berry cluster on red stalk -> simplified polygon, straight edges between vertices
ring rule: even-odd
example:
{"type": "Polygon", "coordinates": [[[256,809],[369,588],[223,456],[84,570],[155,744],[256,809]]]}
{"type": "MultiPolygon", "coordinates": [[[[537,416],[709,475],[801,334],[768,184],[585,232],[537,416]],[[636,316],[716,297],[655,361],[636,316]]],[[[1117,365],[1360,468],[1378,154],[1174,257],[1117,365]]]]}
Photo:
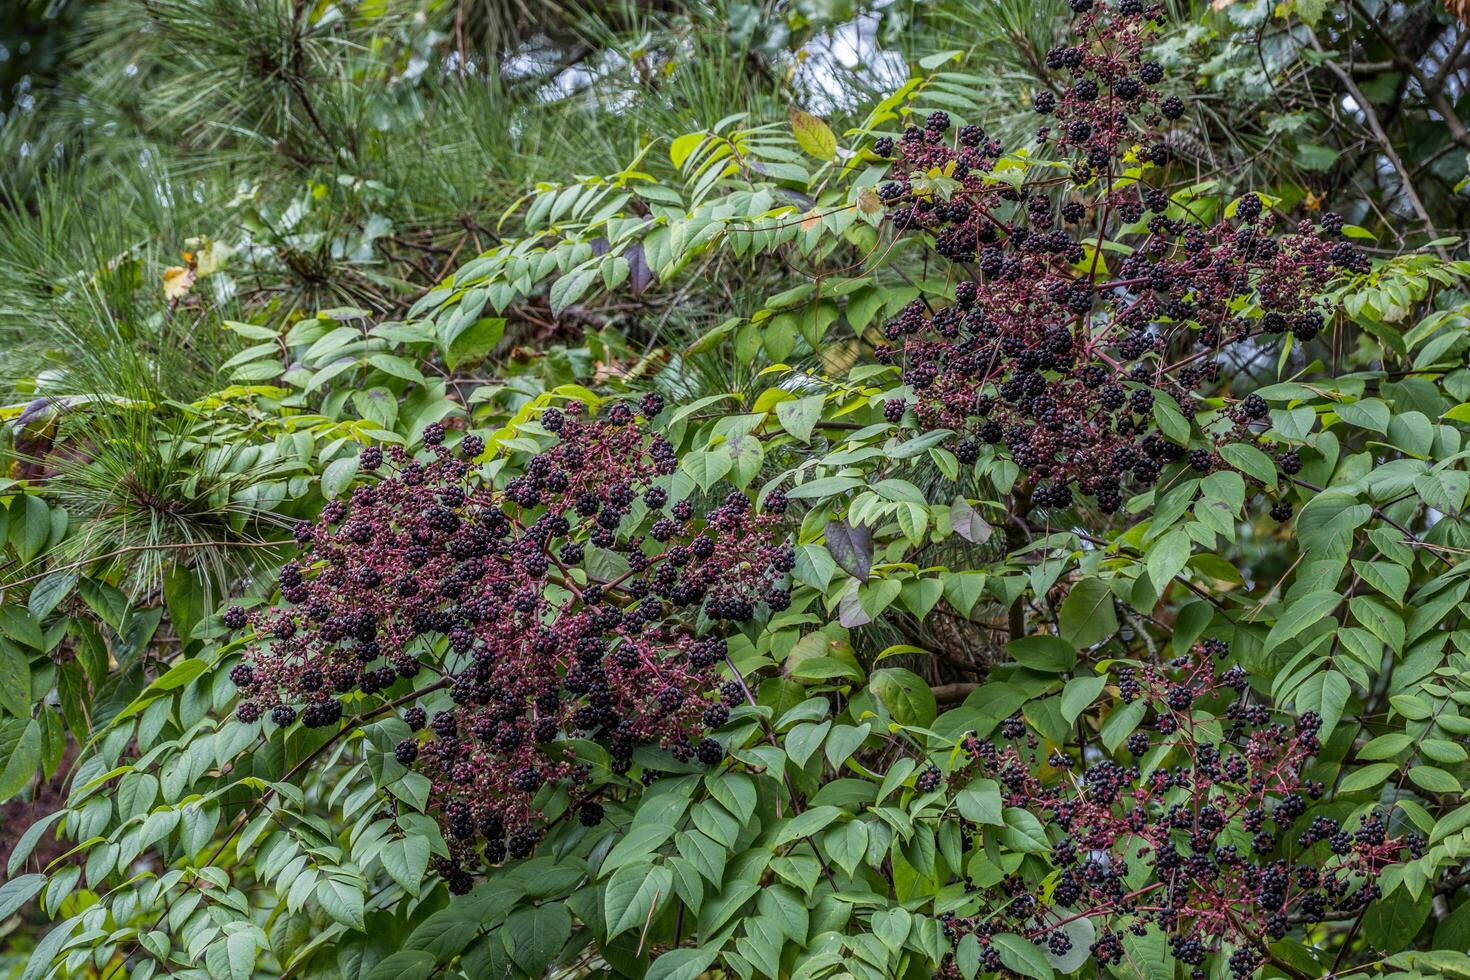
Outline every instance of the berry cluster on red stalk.
{"type": "MultiPolygon", "coordinates": [[[[753,515],[748,499],[738,491],[697,518],[690,500],[670,503],[665,483],[678,464],[671,443],[645,431],[625,404],[591,420],[576,403],[565,412],[548,408],[539,420],[558,439],[526,462],[523,473],[498,488],[483,479],[474,461],[485,446],[477,436],[464,438],[458,456],[442,446],[443,428],[430,427],[428,458],[415,459],[398,448],[362,450],[361,470],[387,474],[354,490],[350,503],[333,502],[295,535],[303,553],[280,570],[282,608],[249,614],[236,606],[226,615],[229,626],[255,631],[246,657],[231,673],[240,690],[239,718],[251,723],[268,711],[276,724],[338,725],[346,694],[378,695],[427,669],[441,673],[453,706],[430,717],[416,704],[402,715],[416,735],[397,746],[397,759],[431,777],[431,801],[454,857],[440,868],[455,892],[470,887],[469,869],[530,853],[538,839],[534,798],[547,783],[580,784],[587,780],[565,740],[594,739],[606,747],[614,773],[628,773],[637,745],[660,746],[682,761],[719,762],[724,750],[706,732],[729,717],[714,665],[725,655],[721,624],[749,620],[761,603],[783,609],[790,595],[781,585],[794,563],[793,550],[775,543],[775,517],[753,515]]],[[[596,824],[602,810],[589,800],[579,815],[596,824]]],[[[656,415],[662,401],[649,395],[642,412],[656,415]]]]}
{"type": "MultiPolygon", "coordinates": [[[[1163,931],[1171,954],[1203,979],[1207,958],[1223,955],[1234,977],[1251,976],[1265,960],[1265,944],[1285,936],[1294,923],[1318,923],[1335,914],[1356,912],[1379,896],[1376,875],[1387,865],[1421,853],[1426,841],[1417,835],[1389,838],[1385,818],[1371,812],[1350,826],[1307,811],[1325,788],[1303,774],[1318,749],[1322,718],[1309,711],[1291,719],[1252,701],[1245,670],[1216,663],[1228,654],[1224,642],[1209,640],[1164,666],[1125,666],[1118,671],[1115,711],[1141,703],[1148,719],[1111,759],[1087,751],[1081,764],[1059,749],[1043,756],[1020,716],[1002,723],[999,742],[969,737],[964,744],[969,761],[949,779],[958,786],[978,777],[996,781],[1005,807],[1023,809],[1052,830],[1048,860],[1033,858],[993,888],[973,891],[968,906],[941,919],[948,937],[977,936],[982,964],[999,969],[1000,951],[990,939],[1000,933],[1021,935],[1060,958],[1072,951],[1075,935],[1091,937],[1088,952],[1098,963],[1118,965],[1126,960],[1125,937],[1163,931]]],[[[946,963],[946,976],[959,976],[954,963],[946,963]]]]}
{"type": "Polygon", "coordinates": [[[912,396],[890,400],[884,414],[897,424],[910,408],[920,428],[955,430],[954,451],[963,463],[976,461],[984,444],[1001,445],[1027,476],[1036,504],[1068,507],[1077,492],[1093,498],[1102,512],[1116,511],[1131,488],[1148,488],[1166,465],[1182,460],[1201,473],[1221,464],[1217,448],[1228,441],[1257,441],[1268,424],[1266,402],[1252,393],[1228,394],[1190,451],[1187,420],[1209,407],[1202,393],[1221,386],[1221,352],[1234,345],[1261,345],[1289,332],[1298,344],[1315,338],[1332,312],[1315,299],[1336,274],[1367,272],[1367,258],[1338,236],[1344,223],[1335,215],[1285,228],[1253,193],[1217,214],[1192,198],[1149,184],[1170,162],[1166,130],[1186,109],[1178,97],[1159,94],[1165,71],[1145,55],[1160,8],[1128,0],[1106,7],[1076,0],[1075,43],[1047,53],[1048,87],[1035,96],[1034,107],[1047,121],[1037,138],[1053,150],[1060,168],[1033,165],[1019,184],[1002,179],[1023,171],[996,169],[1001,147],[973,124],[956,128],[944,111],[874,145],[880,156],[895,158],[889,180],[878,189],[896,234],[918,235],[950,265],[954,296],[923,295],[885,325],[879,360],[899,364],[912,396]]]}

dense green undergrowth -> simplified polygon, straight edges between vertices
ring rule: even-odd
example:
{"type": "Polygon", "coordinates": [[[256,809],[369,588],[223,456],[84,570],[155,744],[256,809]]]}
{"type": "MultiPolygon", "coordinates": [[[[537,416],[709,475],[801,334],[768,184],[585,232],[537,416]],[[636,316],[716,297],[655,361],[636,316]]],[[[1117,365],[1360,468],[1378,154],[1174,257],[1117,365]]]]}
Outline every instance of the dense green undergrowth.
{"type": "MultiPolygon", "coordinates": [[[[462,88],[434,97],[485,128],[476,167],[539,154],[536,182],[468,191],[432,111],[417,117],[414,141],[358,130],[359,91],[336,73],[336,20],[285,14],[303,77],[338,78],[341,94],[231,101],[209,86],[175,135],[193,151],[226,138],[199,119],[278,131],[291,157],[327,140],[364,167],[442,167],[439,205],[418,181],[315,180],[283,207],[267,187],[241,187],[232,204],[250,234],[191,238],[181,260],[105,240],[88,276],[51,281],[44,234],[17,241],[7,262],[46,287],[5,293],[0,328],[49,311],[66,327],[16,357],[0,520],[0,800],[6,800],[0,912],[15,976],[403,977],[1450,976],[1470,975],[1468,629],[1470,309],[1462,244],[1413,213],[1334,215],[1303,185],[1253,186],[1186,156],[1182,137],[1210,131],[1179,55],[1192,41],[1171,12],[1125,1],[995,33],[1041,79],[1005,97],[965,52],[926,51],[905,83],[823,114],[785,105],[782,89],[711,102],[743,112],[636,109],[668,135],[616,133],[580,159],[462,88]],[[409,199],[435,215],[414,232],[409,199]]],[[[1334,24],[1298,3],[1260,17],[1305,50],[1334,24]]],[[[71,240],[61,181],[27,197],[29,219],[71,240]]],[[[165,29],[194,37],[229,12],[182,3],[165,29]]],[[[181,186],[165,223],[200,221],[181,186]]],[[[1214,70],[1240,55],[1230,34],[1214,70]]]]}

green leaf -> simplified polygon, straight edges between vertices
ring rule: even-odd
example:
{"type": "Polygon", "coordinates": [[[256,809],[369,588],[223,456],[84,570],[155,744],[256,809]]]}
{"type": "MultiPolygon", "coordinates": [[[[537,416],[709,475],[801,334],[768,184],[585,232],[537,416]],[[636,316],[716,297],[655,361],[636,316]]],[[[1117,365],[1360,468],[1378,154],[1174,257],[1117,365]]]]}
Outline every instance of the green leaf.
{"type": "Polygon", "coordinates": [[[1446,794],[1459,793],[1462,787],[1457,779],[1447,771],[1433,766],[1421,765],[1410,768],[1408,772],[1409,779],[1422,788],[1431,792],[1446,794]]]}
{"type": "Polygon", "coordinates": [[[1068,681],[1063,691],[1061,699],[1061,712],[1064,719],[1071,725],[1096,698],[1106,685],[1107,677],[1101,675],[1092,677],[1075,677],[1068,681]]]}
{"type": "Polygon", "coordinates": [[[609,291],[614,290],[628,279],[631,269],[629,259],[621,255],[610,255],[605,257],[600,267],[603,279],[604,289],[609,291]]]}
{"type": "Polygon", "coordinates": [[[961,816],[972,822],[997,826],[1004,826],[1002,799],[998,783],[990,779],[977,779],[956,796],[956,804],[961,816]]]}
{"type": "Polygon", "coordinates": [[[1339,785],[1338,793],[1349,793],[1369,789],[1378,785],[1399,768],[1396,763],[1375,763],[1360,768],[1346,776],[1339,785]]]}
{"type": "Polygon", "coordinates": [[[723,874],[727,861],[727,854],[723,846],[698,830],[680,831],[675,837],[676,847],[682,859],[694,867],[696,871],[715,885],[719,885],[723,879],[723,874]]]}
{"type": "Polygon", "coordinates": [[[1413,737],[1404,732],[1393,732],[1375,738],[1368,742],[1357,754],[1358,758],[1364,760],[1377,760],[1393,758],[1405,749],[1409,748],[1414,742],[1413,737]]]}
{"type": "Polygon", "coordinates": [[[808,499],[832,497],[849,490],[864,486],[865,482],[861,478],[844,476],[818,478],[785,491],[788,499],[808,499]]]}
{"type": "Polygon", "coordinates": [[[78,573],[73,570],[52,572],[34,586],[28,600],[28,608],[31,615],[37,622],[41,622],[72,591],[78,580],[78,573]]]}
{"type": "Polygon", "coordinates": [[[777,403],[775,411],[784,429],[800,442],[809,442],[813,430],[821,418],[825,399],[824,394],[816,394],[777,403]]]}
{"type": "Polygon", "coordinates": [[[472,324],[458,331],[445,345],[445,359],[451,370],[484,358],[492,352],[501,340],[505,331],[506,319],[498,317],[479,318],[472,324]]]}
{"type": "Polygon", "coordinates": [[[1297,537],[1307,549],[1326,553],[1341,554],[1346,551],[1356,529],[1368,521],[1373,513],[1373,508],[1348,492],[1335,490],[1315,495],[1304,505],[1296,520],[1297,537]]]}
{"type": "Polygon", "coordinates": [[[1025,853],[1039,853],[1051,850],[1045,829],[1037,817],[1028,811],[1017,807],[1006,807],[1003,812],[1005,827],[1000,833],[1001,840],[1010,848],[1025,853]]]}
{"type": "Polygon", "coordinates": [[[334,460],[324,469],[321,479],[321,493],[327,500],[336,499],[351,483],[359,470],[359,456],[355,454],[334,460]]]}
{"type": "Polygon", "coordinates": [[[674,827],[664,824],[645,824],[634,829],[616,845],[603,861],[601,873],[605,874],[616,868],[651,854],[666,842],[673,835],[674,827]]]}
{"type": "Polygon", "coordinates": [[[225,941],[227,957],[231,980],[250,980],[254,970],[258,948],[254,932],[249,929],[242,929],[228,935],[225,941]]]}
{"type": "Polygon", "coordinates": [[[757,804],[757,793],[754,782],[751,777],[743,773],[733,773],[727,772],[717,776],[712,774],[705,779],[706,786],[712,796],[743,823],[748,821],[753,814],[757,804]]]}
{"type": "Polygon", "coordinates": [[[870,734],[870,725],[866,723],[860,726],[836,725],[828,736],[825,747],[825,754],[830,764],[835,768],[840,768],[843,762],[851,756],[862,744],[870,734]]]}
{"type": "Polygon", "coordinates": [[[50,975],[52,962],[75,931],[80,918],[64,920],[54,928],[30,951],[29,959],[24,971],[20,976],[20,980],[37,980],[50,975]]]}
{"type": "Polygon", "coordinates": [[[1139,725],[1147,711],[1147,704],[1142,698],[1113,709],[1107,717],[1100,731],[1100,738],[1109,752],[1114,752],[1139,725]]]}
{"type": "Polygon", "coordinates": [[[913,923],[913,915],[899,905],[872,913],[871,926],[873,932],[890,952],[896,955],[901,949],[908,937],[913,923]]]}
{"type": "Polygon", "coordinates": [[[166,692],[182,687],[201,675],[209,668],[209,662],[203,658],[190,658],[176,663],[150,684],[147,690],[151,692],[166,692]]]}
{"type": "Polygon", "coordinates": [[[378,855],[384,868],[395,881],[411,894],[418,895],[430,856],[430,844],[426,838],[419,836],[411,836],[386,842],[378,855]]]}
{"type": "Polygon", "coordinates": [[[1015,661],[1025,667],[1051,673],[1060,673],[1071,669],[1077,663],[1077,651],[1070,642],[1054,636],[1037,635],[1023,637],[1008,643],[1006,648],[1015,661]]]}
{"type": "Polygon", "coordinates": [[[407,359],[399,356],[386,353],[378,353],[368,357],[368,363],[389,375],[420,384],[424,383],[423,374],[407,359]]]}
{"type": "Polygon", "coordinates": [[[1354,596],[1349,601],[1349,606],[1354,618],[1365,627],[1377,638],[1389,646],[1394,653],[1402,653],[1406,638],[1404,621],[1397,613],[1375,598],[1368,596],[1354,596]]]}
{"type": "Polygon", "coordinates": [[[1310,626],[1318,623],[1333,611],[1342,600],[1338,593],[1327,591],[1316,591],[1303,596],[1290,603],[1278,618],[1266,637],[1264,650],[1268,653],[1299,634],[1310,626]]]}
{"type": "Polygon", "coordinates": [[[771,847],[778,847],[797,839],[811,836],[825,827],[843,814],[837,806],[825,805],[810,808],[791,818],[774,837],[771,842],[771,847]]]}
{"type": "Polygon", "coordinates": [[[598,270],[594,268],[580,268],[561,276],[553,282],[548,293],[548,297],[552,314],[558,316],[582,297],[598,278],[598,270]]]}
{"type": "Polygon", "coordinates": [[[1353,560],[1353,567],[1369,585],[1396,603],[1402,602],[1410,582],[1410,575],[1406,568],[1389,561],[1373,561],[1353,560]]]}
{"type": "Polygon", "coordinates": [[[25,495],[11,501],[9,509],[10,523],[9,532],[10,538],[22,562],[29,562],[39,554],[51,535],[51,515],[47,504],[37,496],[25,495]]]}
{"type": "Polygon", "coordinates": [[[1064,935],[1070,940],[1071,944],[1067,951],[1061,954],[1053,953],[1049,947],[1042,951],[1052,968],[1064,974],[1071,974],[1081,968],[1091,955],[1090,948],[1096,939],[1096,928],[1091,918],[1085,915],[1079,915],[1069,909],[1059,908],[1055,912],[1068,922],[1052,930],[1064,935]]]}
{"type": "Polygon", "coordinates": [[[1342,674],[1334,670],[1329,670],[1307,680],[1297,691],[1293,699],[1298,711],[1316,711],[1320,716],[1323,722],[1318,736],[1325,742],[1335,728],[1351,695],[1351,684],[1342,674]]]}
{"type": "Polygon", "coordinates": [[[1445,739],[1431,739],[1422,739],[1418,744],[1418,749],[1421,755],[1435,761],[1450,764],[1463,762],[1470,758],[1470,754],[1462,744],[1445,739]]]}
{"type": "Polygon", "coordinates": [[[643,976],[645,980],[698,980],[713,962],[718,953],[718,948],[713,945],[693,949],[685,948],[670,950],[657,957],[650,965],[648,970],[643,976]]]}
{"type": "Polygon", "coordinates": [[[1416,899],[1406,888],[1398,888],[1384,898],[1369,905],[1363,917],[1363,929],[1365,937],[1376,948],[1387,951],[1399,951],[1414,938],[1428,917],[1434,896],[1433,889],[1423,889],[1416,899]]]}
{"type": "Polygon", "coordinates": [[[727,880],[720,894],[706,901],[699,914],[699,934],[704,935],[711,935],[720,929],[746,902],[760,891],[759,885],[742,879],[727,880]]]}
{"type": "Polygon", "coordinates": [[[979,971],[981,947],[975,934],[966,932],[956,947],[955,956],[955,962],[965,980],[973,980],[979,971]]]}
{"type": "Polygon", "coordinates": [[[1413,485],[1415,490],[1427,505],[1442,512],[1453,515],[1458,515],[1463,507],[1467,493],[1470,489],[1470,474],[1458,470],[1437,469],[1421,474],[1414,478],[1413,485]]]}
{"type": "Polygon", "coordinates": [[[38,651],[43,650],[45,646],[45,639],[39,624],[29,610],[18,605],[0,605],[0,632],[18,642],[38,651]]]}
{"type": "Polygon", "coordinates": [[[1117,631],[1118,623],[1111,592],[1105,582],[1098,578],[1082,578],[1073,585],[1060,609],[1060,635],[1076,648],[1084,649],[1106,640],[1117,631]]]}
{"type": "Polygon", "coordinates": [[[516,964],[533,976],[540,976],[570,937],[572,930],[572,918],[564,903],[549,902],[535,908],[526,908],[512,914],[504,923],[504,937],[508,952],[516,964]]]}
{"type": "MultiPolygon", "coordinates": [[[[1414,971],[1413,976],[1433,977],[1431,976],[1470,978],[1470,955],[1455,949],[1410,950],[1393,955],[1385,961],[1386,965],[1402,969],[1414,971]]],[[[1445,921],[1461,913],[1470,906],[1460,905],[1445,921]]],[[[1437,927],[1434,940],[1438,945],[1444,942],[1437,927]]]]}
{"type": "Polygon", "coordinates": [[[427,980],[436,970],[437,961],[434,955],[422,949],[401,949],[378,961],[366,975],[365,980],[427,980]]]}
{"type": "Polygon", "coordinates": [[[1351,425],[1382,433],[1387,433],[1391,419],[1391,413],[1387,404],[1380,399],[1369,398],[1351,403],[1340,403],[1333,406],[1334,413],[1341,419],[1351,425]]]}
{"type": "Polygon", "coordinates": [[[998,951],[1004,965],[1022,976],[1039,980],[1051,980],[1054,974],[1045,954],[1033,943],[1021,936],[1008,933],[1001,933],[992,937],[992,944],[998,951]]]}
{"type": "Polygon", "coordinates": [[[820,747],[832,724],[829,720],[818,723],[804,723],[796,726],[787,733],[785,741],[787,755],[798,767],[802,767],[815,751],[820,747]]]}
{"type": "Polygon", "coordinates": [[[1174,577],[1182,571],[1188,562],[1192,551],[1191,539],[1186,531],[1180,527],[1169,531],[1154,541],[1147,549],[1146,565],[1149,575],[1157,591],[1162,594],[1174,577]]]}
{"type": "Polygon", "coordinates": [[[0,761],[4,762],[0,769],[0,803],[18,794],[30,782],[41,762],[42,730],[39,719],[10,719],[0,736],[0,761]]]}
{"type": "Polygon", "coordinates": [[[0,707],[4,707],[10,714],[18,718],[27,718],[30,714],[31,673],[29,656],[19,647],[0,636],[0,707]]]}
{"type": "MultiPolygon", "coordinates": [[[[1178,445],[1187,445],[1191,431],[1189,422],[1180,411],[1175,401],[1166,394],[1159,393],[1155,399],[1152,411],[1153,416],[1164,436],[1178,445]]],[[[1091,263],[1090,255],[1084,262],[1091,263]]]]}
{"type": "MultiPolygon", "coordinates": [[[[23,833],[8,858],[6,865],[6,875],[15,876],[33,852],[42,837],[51,826],[68,811],[56,810],[34,821],[23,833]]],[[[8,739],[0,738],[0,749],[7,744],[8,739]]],[[[9,724],[19,724],[13,721],[9,724]]]]}
{"type": "Polygon", "coordinates": [[[725,451],[700,451],[687,454],[680,464],[680,469],[694,479],[702,490],[709,490],[711,486],[730,472],[734,465],[734,460],[730,453],[725,451]]]}
{"type": "Polygon", "coordinates": [[[1276,484],[1276,466],[1269,456],[1256,447],[1242,443],[1227,443],[1218,449],[1223,460],[1245,474],[1254,478],[1269,488],[1274,488],[1276,484]]]}
{"type": "Polygon", "coordinates": [[[671,142],[669,152],[671,161],[675,167],[681,169],[688,158],[693,153],[709,138],[709,134],[703,131],[682,134],[671,142]]]}
{"type": "Polygon", "coordinates": [[[829,830],[823,838],[823,844],[829,857],[847,874],[852,875],[865,857],[869,838],[867,826],[863,821],[854,819],[837,825],[829,830]]]}
{"type": "Polygon", "coordinates": [[[904,725],[927,727],[935,720],[937,707],[935,697],[927,681],[905,668],[882,668],[872,672],[868,687],[888,710],[895,720],[904,725]]]}
{"type": "Polygon", "coordinates": [[[323,877],[314,890],[315,897],[322,908],[332,919],[349,928],[361,931],[365,928],[364,911],[364,899],[361,889],[357,884],[330,877],[323,877]]]}
{"type": "Polygon", "coordinates": [[[608,939],[633,929],[640,929],[669,902],[673,892],[673,874],[669,867],[634,864],[619,868],[608,882],[604,894],[604,911],[608,939]]]}
{"type": "Polygon", "coordinates": [[[33,873],[14,878],[0,885],[0,921],[6,920],[22,906],[36,895],[46,883],[47,879],[45,874],[33,873]]]}

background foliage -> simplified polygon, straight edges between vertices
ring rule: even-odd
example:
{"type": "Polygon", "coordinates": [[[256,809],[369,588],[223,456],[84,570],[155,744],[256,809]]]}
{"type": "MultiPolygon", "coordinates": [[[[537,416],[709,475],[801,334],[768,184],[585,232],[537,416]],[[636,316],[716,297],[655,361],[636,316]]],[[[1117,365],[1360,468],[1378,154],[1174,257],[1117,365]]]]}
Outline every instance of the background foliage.
{"type": "MultiPolygon", "coordinates": [[[[1299,448],[1304,468],[1180,479],[1131,501],[1121,515],[1028,506],[1004,457],[961,468],[940,439],[897,432],[882,417],[894,381],[872,362],[872,332],[919,293],[946,289],[919,249],[877,249],[888,235],[864,192],[880,179],[871,139],[941,108],[1019,149],[1035,136],[1030,104],[1070,16],[1064,4],[977,0],[924,3],[294,3],[277,0],[111,0],[31,6],[0,32],[0,340],[6,400],[0,580],[0,915],[11,976],[554,975],[929,976],[950,949],[939,917],[966,910],[964,880],[1039,869],[1049,844],[977,784],[935,794],[915,785],[927,764],[951,774],[963,733],[989,734],[1018,711],[1050,746],[1120,745],[1108,660],[1165,658],[1207,635],[1225,637],[1266,702],[1323,716],[1325,811],[1344,818],[1376,806],[1429,841],[1422,856],[1385,872],[1379,903],[1274,943],[1266,975],[1470,974],[1466,785],[1466,463],[1470,394],[1464,252],[1469,31],[1438,3],[1177,2],[1154,52],[1188,109],[1171,136],[1170,187],[1213,209],[1257,189],[1293,218],[1340,212],[1375,259],[1371,272],[1335,284],[1345,314],[1312,346],[1242,354],[1225,368],[1230,392],[1268,400],[1273,445],[1299,448]],[[225,600],[269,601],[296,522],[350,491],[363,444],[420,446],[431,423],[478,433],[513,465],[541,408],[576,397],[592,404],[650,390],[664,394],[666,429],[683,456],[680,496],[785,488],[797,557],[792,604],[732,641],[731,661],[756,696],[720,733],[731,759],[712,771],[644,759],[657,778],[618,789],[598,829],[560,821],[537,852],[453,903],[428,865],[445,844],[391,755],[403,725],[368,702],[333,733],[236,722],[225,600]],[[1290,524],[1269,520],[1261,490],[1297,505],[1290,524]],[[956,815],[987,829],[978,850],[959,834],[956,815]]],[[[1011,952],[1004,967],[1031,977],[1082,966],[1011,952]]],[[[1130,955],[1172,971],[1161,944],[1130,955]]]]}

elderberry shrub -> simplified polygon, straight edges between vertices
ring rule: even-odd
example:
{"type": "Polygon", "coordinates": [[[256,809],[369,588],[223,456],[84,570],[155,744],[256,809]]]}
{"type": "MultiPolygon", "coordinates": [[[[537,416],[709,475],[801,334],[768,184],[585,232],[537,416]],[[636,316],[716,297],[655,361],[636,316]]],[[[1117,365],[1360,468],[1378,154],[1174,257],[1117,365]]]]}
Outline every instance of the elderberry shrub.
{"type": "MultiPolygon", "coordinates": [[[[1308,811],[1325,787],[1306,778],[1303,770],[1319,748],[1320,717],[1310,710],[1293,719],[1252,700],[1245,670],[1216,663],[1227,655],[1224,643],[1210,640],[1164,666],[1140,665],[1119,668],[1115,711],[1142,703],[1148,719],[1115,759],[1088,752],[1075,769],[1073,759],[1056,750],[1043,754],[1019,717],[1001,726],[999,742],[970,736],[962,743],[968,759],[949,779],[956,787],[978,778],[996,781],[1005,807],[1024,810],[1050,831],[1050,853],[1032,856],[994,886],[969,890],[965,906],[942,917],[944,932],[954,942],[972,933],[980,942],[982,963],[998,969],[1001,959],[990,938],[1000,933],[1019,934],[1061,956],[1072,947],[1072,922],[1090,919],[1090,956],[1102,965],[1124,962],[1126,937],[1162,931],[1172,955],[1203,979],[1207,960],[1219,954],[1234,977],[1252,976],[1265,959],[1263,944],[1285,936],[1293,924],[1319,923],[1334,913],[1359,911],[1380,895],[1375,879],[1385,866],[1420,854],[1426,843],[1420,836],[1389,837],[1385,818],[1371,812],[1350,826],[1308,811]],[[1222,717],[1203,710],[1224,703],[1222,717]]],[[[948,959],[940,975],[951,978],[961,975],[948,959]]]]}
{"type": "MultiPolygon", "coordinates": [[[[558,437],[499,489],[468,461],[484,449],[478,439],[459,458],[433,440],[424,459],[391,447],[383,455],[388,471],[296,531],[302,554],[280,568],[281,606],[247,616],[253,634],[245,659],[230,672],[240,692],[239,718],[253,722],[266,711],[289,724],[296,706],[305,726],[338,725],[346,694],[376,695],[419,673],[421,657],[441,672],[452,705],[429,716],[422,706],[408,706],[402,716],[415,735],[396,746],[395,757],[431,778],[431,802],[452,856],[438,867],[455,893],[470,888],[472,869],[531,853],[541,833],[533,800],[546,783],[585,784],[588,770],[575,764],[567,739],[593,739],[605,746],[615,773],[628,773],[637,745],[665,747],[680,761],[720,762],[724,748],[704,732],[729,718],[715,665],[725,656],[724,631],[754,616],[760,603],[786,601],[785,578],[795,562],[791,548],[775,543],[776,517],[754,514],[747,498],[737,491],[698,518],[689,500],[670,505],[658,479],[676,471],[673,445],[636,423],[627,408],[592,421],[575,404],[566,412],[548,408],[541,422],[558,437]]],[[[585,822],[602,811],[588,800],[578,811],[585,822]]]]}
{"type": "MultiPolygon", "coordinates": [[[[1165,72],[1145,55],[1162,8],[1127,0],[1112,6],[1082,2],[1073,43],[1046,54],[1051,88],[1037,94],[1034,107],[1047,123],[1038,134],[1063,164],[1063,171],[1037,167],[1019,188],[991,176],[1002,146],[971,125],[951,136],[949,116],[937,112],[922,126],[910,126],[893,145],[890,179],[878,189],[895,233],[919,236],[934,253],[953,264],[954,302],[936,294],[918,297],[884,326],[879,361],[898,364],[915,401],[888,400],[886,419],[898,424],[909,407],[919,428],[955,430],[956,455],[975,458],[979,443],[1001,447],[1020,468],[1038,505],[1068,506],[1076,489],[1106,514],[1118,510],[1128,490],[1153,485],[1165,465],[1187,458],[1187,419],[1206,408],[1201,396],[1223,385],[1220,353],[1230,345],[1266,342],[1289,331],[1300,344],[1317,336],[1330,313],[1314,299],[1336,274],[1366,272],[1367,259],[1339,236],[1342,221],[1333,216],[1283,229],[1254,193],[1240,198],[1231,217],[1215,215],[1146,182],[1168,164],[1166,129],[1184,111],[1181,100],[1158,92],[1165,72]]],[[[1256,394],[1236,391],[1227,398],[1187,462],[1197,471],[1209,471],[1226,442],[1257,441],[1267,426],[1267,405],[1256,394]]]]}

